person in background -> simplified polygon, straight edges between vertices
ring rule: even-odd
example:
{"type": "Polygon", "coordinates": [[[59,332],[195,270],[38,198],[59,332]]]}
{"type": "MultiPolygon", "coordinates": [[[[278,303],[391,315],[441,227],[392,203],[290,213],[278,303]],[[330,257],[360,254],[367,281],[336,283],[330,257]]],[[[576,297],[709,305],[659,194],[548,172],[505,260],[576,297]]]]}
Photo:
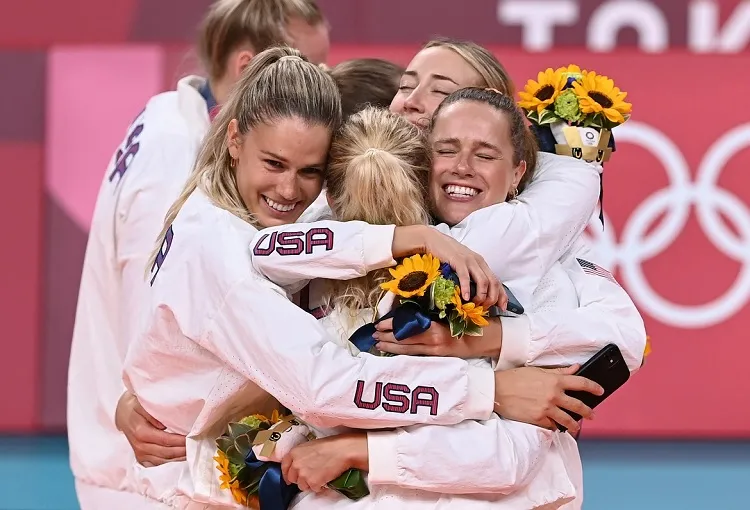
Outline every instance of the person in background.
{"type": "Polygon", "coordinates": [[[126,393],[121,379],[124,357],[138,324],[138,312],[148,288],[143,276],[147,260],[167,209],[182,188],[194,165],[198,150],[218,105],[225,101],[242,71],[256,54],[270,46],[284,43],[293,44],[317,63],[326,60],[329,49],[328,25],[314,0],[217,0],[209,9],[201,25],[197,46],[208,77],[188,76],[178,83],[176,89],[151,98],[132,124],[105,171],[91,226],[80,285],[68,375],[68,431],[71,465],[76,481],[76,490],[82,510],[135,510],[142,504],[142,497],[135,495],[126,475],[135,457],[126,437],[138,436],[142,441],[135,443],[136,455],[146,464],[155,464],[165,458],[184,458],[186,440],[181,436],[166,433],[162,424],[152,418],[126,393]],[[125,433],[119,431],[116,424],[116,409],[121,395],[128,413],[123,414],[119,425],[125,433]]]}
{"type": "Polygon", "coordinates": [[[387,60],[371,58],[361,58],[344,61],[333,67],[330,72],[341,94],[343,119],[345,119],[368,106],[388,108],[394,97],[398,91],[400,78],[404,71],[402,67],[387,60]]]}

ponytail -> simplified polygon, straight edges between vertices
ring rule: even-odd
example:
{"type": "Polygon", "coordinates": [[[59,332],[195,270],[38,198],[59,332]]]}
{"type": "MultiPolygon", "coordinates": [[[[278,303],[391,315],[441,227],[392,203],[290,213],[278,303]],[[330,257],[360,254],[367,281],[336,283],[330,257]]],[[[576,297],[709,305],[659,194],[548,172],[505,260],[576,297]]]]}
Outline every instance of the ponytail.
{"type": "MultiPolygon", "coordinates": [[[[420,130],[401,117],[384,109],[369,107],[352,115],[334,137],[329,158],[327,182],[327,193],[335,218],[341,221],[361,220],[372,224],[404,226],[429,223],[428,186],[430,155],[426,142],[420,130]]],[[[335,296],[336,305],[357,310],[376,306],[380,296],[379,283],[387,279],[387,271],[376,271],[362,278],[345,282],[333,282],[331,296],[335,296]]]]}

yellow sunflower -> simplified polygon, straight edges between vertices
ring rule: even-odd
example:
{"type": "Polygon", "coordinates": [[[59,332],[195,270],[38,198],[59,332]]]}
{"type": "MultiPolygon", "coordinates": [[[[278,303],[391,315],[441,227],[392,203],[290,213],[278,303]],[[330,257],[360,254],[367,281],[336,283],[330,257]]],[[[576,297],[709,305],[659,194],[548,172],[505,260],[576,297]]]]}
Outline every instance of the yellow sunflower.
{"type": "Polygon", "coordinates": [[[576,94],[580,99],[580,109],[585,114],[593,114],[602,113],[610,122],[618,124],[625,122],[626,118],[623,116],[631,113],[632,105],[624,101],[627,93],[614,86],[614,81],[604,75],[597,75],[594,71],[584,72],[581,82],[572,83],[576,94]]]}
{"type": "Polygon", "coordinates": [[[246,491],[241,488],[238,481],[230,474],[229,463],[229,459],[223,451],[219,450],[214,458],[217,464],[217,469],[221,474],[218,480],[221,482],[220,489],[229,489],[234,499],[237,503],[249,506],[255,497],[253,496],[249,496],[246,491]]]}
{"type": "Polygon", "coordinates": [[[539,114],[553,103],[562,90],[566,83],[567,77],[563,73],[562,69],[554,70],[549,68],[542,72],[539,72],[537,81],[529,79],[523,91],[519,92],[520,100],[517,104],[522,108],[530,111],[536,109],[539,114]]]}
{"type": "Polygon", "coordinates": [[[487,326],[489,323],[485,317],[489,311],[485,311],[482,306],[477,306],[472,302],[466,303],[462,303],[459,290],[456,287],[452,301],[452,302],[456,310],[461,318],[466,321],[470,321],[474,324],[480,327],[487,326]]]}
{"type": "Polygon", "coordinates": [[[644,358],[646,357],[650,354],[652,350],[651,345],[650,336],[647,336],[646,341],[646,343],[644,351],[644,358]]]}
{"type": "Polygon", "coordinates": [[[582,78],[583,72],[578,65],[572,64],[565,67],[561,67],[556,70],[556,72],[560,72],[566,80],[571,77],[578,79],[582,78]]]}
{"type": "Polygon", "coordinates": [[[379,285],[382,289],[386,290],[405,298],[409,298],[415,296],[423,296],[426,290],[437,278],[440,274],[439,268],[440,264],[440,260],[427,253],[426,255],[415,255],[403,260],[401,264],[394,269],[389,269],[390,274],[394,279],[379,285]]]}

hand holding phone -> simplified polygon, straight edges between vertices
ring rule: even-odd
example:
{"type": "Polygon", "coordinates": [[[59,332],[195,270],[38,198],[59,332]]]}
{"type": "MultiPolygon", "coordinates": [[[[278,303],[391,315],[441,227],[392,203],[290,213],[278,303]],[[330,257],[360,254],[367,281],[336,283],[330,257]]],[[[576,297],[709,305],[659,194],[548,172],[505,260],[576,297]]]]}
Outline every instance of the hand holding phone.
{"type": "MultiPolygon", "coordinates": [[[[590,408],[594,408],[625,383],[629,379],[630,371],[618,347],[614,344],[608,344],[591,358],[577,371],[575,375],[584,377],[599,384],[605,391],[601,396],[590,393],[581,391],[567,391],[566,394],[580,401],[590,408]]],[[[580,415],[564,409],[567,413],[577,421],[581,419],[580,415]]],[[[563,426],[558,424],[558,429],[562,431],[568,430],[563,426]]]]}

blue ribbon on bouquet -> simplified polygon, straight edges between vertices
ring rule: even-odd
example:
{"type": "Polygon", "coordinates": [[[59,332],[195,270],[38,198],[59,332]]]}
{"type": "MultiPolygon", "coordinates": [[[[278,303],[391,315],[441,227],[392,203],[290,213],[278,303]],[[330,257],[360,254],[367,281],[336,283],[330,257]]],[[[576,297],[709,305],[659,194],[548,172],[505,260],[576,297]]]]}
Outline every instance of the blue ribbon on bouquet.
{"type": "Polygon", "coordinates": [[[358,329],[350,336],[349,341],[355,345],[361,352],[369,352],[378,341],[372,336],[376,331],[376,326],[379,322],[393,318],[393,333],[395,338],[399,341],[424,332],[428,330],[432,321],[430,314],[422,310],[422,307],[411,301],[400,304],[381,318],[374,322],[366,324],[358,329]]]}
{"type": "MultiPolygon", "coordinates": [[[[376,325],[380,322],[393,318],[393,333],[395,338],[400,341],[410,337],[423,333],[429,329],[432,321],[436,320],[440,321],[437,310],[430,310],[429,297],[424,296],[413,298],[400,304],[381,318],[358,329],[350,336],[349,341],[355,345],[361,352],[369,352],[377,342],[372,336],[376,331],[376,325]]],[[[443,263],[440,269],[443,277],[450,279],[457,285],[459,284],[458,278],[448,264],[443,263]]],[[[498,317],[501,313],[499,307],[494,306],[489,309],[489,317],[498,317]]],[[[474,282],[470,282],[470,294],[473,298],[476,294],[476,286],[474,282]]],[[[518,304],[516,309],[519,313],[523,313],[523,308],[518,304]]]]}
{"type": "Polygon", "coordinates": [[[245,459],[245,464],[253,470],[261,469],[265,470],[260,479],[257,494],[261,510],[287,510],[292,500],[300,491],[296,484],[291,485],[286,483],[283,478],[280,464],[268,461],[262,461],[258,459],[251,448],[245,459]]]}

